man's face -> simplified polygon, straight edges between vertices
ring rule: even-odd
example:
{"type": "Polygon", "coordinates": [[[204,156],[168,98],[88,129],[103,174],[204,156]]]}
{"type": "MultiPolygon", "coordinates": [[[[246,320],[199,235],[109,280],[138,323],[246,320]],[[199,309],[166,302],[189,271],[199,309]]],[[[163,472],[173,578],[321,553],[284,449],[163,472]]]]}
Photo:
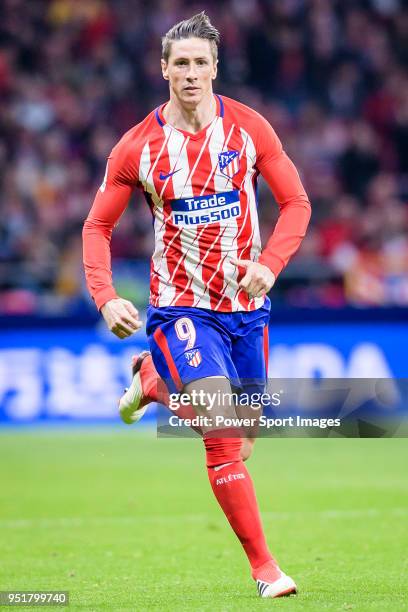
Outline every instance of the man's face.
{"type": "Polygon", "coordinates": [[[172,91],[181,102],[188,107],[192,108],[196,107],[205,95],[212,91],[212,80],[216,78],[217,71],[217,67],[212,55],[210,43],[208,40],[197,38],[190,38],[172,42],[170,54],[167,64],[162,58],[161,62],[163,77],[168,80],[172,91]]]}

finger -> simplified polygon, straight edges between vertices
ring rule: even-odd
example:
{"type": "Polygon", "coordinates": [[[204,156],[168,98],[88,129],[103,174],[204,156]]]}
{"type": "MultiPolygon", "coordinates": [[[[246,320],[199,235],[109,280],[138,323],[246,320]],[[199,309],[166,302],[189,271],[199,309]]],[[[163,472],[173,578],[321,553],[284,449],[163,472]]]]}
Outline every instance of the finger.
{"type": "Polygon", "coordinates": [[[266,287],[265,281],[262,279],[257,278],[253,278],[250,287],[252,293],[254,294],[259,292],[260,291],[265,289],[266,287]]]}
{"type": "Polygon", "coordinates": [[[139,330],[142,326],[142,322],[136,319],[131,317],[128,315],[123,315],[121,318],[121,322],[129,326],[134,330],[139,330]]]}
{"type": "Polygon", "coordinates": [[[111,330],[113,333],[120,332],[121,334],[125,333],[127,337],[133,334],[135,330],[133,329],[129,326],[121,321],[115,321],[115,323],[111,326],[111,330]]]}
{"type": "Polygon", "coordinates": [[[122,321],[121,321],[117,323],[116,327],[124,332],[129,336],[133,334],[135,331],[135,329],[131,326],[122,321]]]}
{"type": "Polygon", "coordinates": [[[252,263],[254,263],[250,260],[240,260],[236,258],[231,258],[231,261],[234,265],[243,267],[244,268],[248,268],[248,266],[252,263]]]}
{"type": "Polygon", "coordinates": [[[258,285],[253,289],[252,294],[255,297],[260,297],[266,294],[266,289],[264,284],[259,284],[261,285],[258,285]]]}
{"type": "Polygon", "coordinates": [[[239,285],[242,289],[248,293],[250,293],[253,295],[257,293],[261,290],[265,289],[265,284],[257,279],[250,276],[247,281],[248,282],[241,282],[239,285]]]}
{"type": "Polygon", "coordinates": [[[119,322],[123,322],[132,327],[132,329],[138,329],[142,326],[142,322],[140,321],[137,309],[129,302],[127,302],[128,306],[123,302],[120,309],[116,312],[116,316],[119,322]]]}
{"type": "Polygon", "coordinates": [[[251,273],[248,272],[246,276],[250,276],[250,282],[246,283],[246,289],[254,293],[258,291],[262,288],[266,288],[266,284],[264,276],[257,271],[252,269],[251,273]]]}
{"type": "Polygon", "coordinates": [[[250,285],[252,281],[252,273],[247,272],[241,280],[239,284],[239,285],[242,289],[247,290],[250,285]]]}
{"type": "Polygon", "coordinates": [[[252,296],[256,298],[264,297],[266,295],[266,291],[265,290],[261,290],[259,291],[255,294],[252,296]]]}
{"type": "Polygon", "coordinates": [[[135,306],[128,300],[124,300],[124,302],[123,303],[126,309],[131,315],[137,319],[138,319],[139,315],[139,313],[135,306]]]}
{"type": "Polygon", "coordinates": [[[262,282],[252,280],[252,282],[251,282],[246,290],[249,296],[252,297],[257,297],[260,292],[264,291],[264,286],[262,282]]]}

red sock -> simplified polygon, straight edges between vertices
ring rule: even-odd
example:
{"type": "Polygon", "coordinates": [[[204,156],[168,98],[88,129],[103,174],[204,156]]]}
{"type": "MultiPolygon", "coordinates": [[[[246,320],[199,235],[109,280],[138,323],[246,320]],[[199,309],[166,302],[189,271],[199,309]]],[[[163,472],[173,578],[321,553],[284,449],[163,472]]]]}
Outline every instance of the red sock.
{"type": "Polygon", "coordinates": [[[163,380],[160,377],[154,365],[151,355],[149,354],[144,358],[140,368],[140,377],[143,393],[146,399],[146,403],[157,402],[168,404],[168,392],[163,380]]]}
{"type": "Polygon", "coordinates": [[[232,528],[239,539],[248,557],[251,566],[253,570],[267,563],[273,559],[265,540],[252,480],[243,462],[240,458],[241,438],[221,438],[205,437],[204,441],[206,449],[208,476],[214,493],[232,528]]]}
{"type": "MultiPolygon", "coordinates": [[[[154,365],[151,355],[148,355],[143,361],[140,370],[140,377],[143,393],[146,399],[144,400],[142,405],[152,402],[159,402],[169,408],[169,394],[166,386],[164,382],[160,377],[154,365]]],[[[181,419],[192,419],[197,416],[197,414],[192,405],[181,405],[178,409],[170,411],[181,419]]],[[[198,426],[192,426],[192,429],[201,435],[203,430],[198,426]]]]}
{"type": "Polygon", "coordinates": [[[277,580],[282,576],[282,572],[274,559],[272,559],[261,566],[256,568],[252,568],[252,577],[256,580],[263,580],[261,581],[272,583],[277,580]]]}

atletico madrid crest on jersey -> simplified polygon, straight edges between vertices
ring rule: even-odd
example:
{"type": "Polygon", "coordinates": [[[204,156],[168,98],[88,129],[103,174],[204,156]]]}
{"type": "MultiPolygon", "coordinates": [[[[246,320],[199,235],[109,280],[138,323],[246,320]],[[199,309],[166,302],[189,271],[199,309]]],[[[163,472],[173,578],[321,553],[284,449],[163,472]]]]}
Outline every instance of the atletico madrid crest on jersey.
{"type": "Polygon", "coordinates": [[[200,353],[199,349],[192,349],[194,350],[187,351],[184,353],[187,360],[188,365],[192,366],[193,367],[198,367],[202,361],[201,353],[200,353]]]}
{"type": "Polygon", "coordinates": [[[232,178],[239,170],[239,151],[234,150],[230,150],[218,154],[219,162],[219,166],[221,173],[230,178],[232,178]]]}

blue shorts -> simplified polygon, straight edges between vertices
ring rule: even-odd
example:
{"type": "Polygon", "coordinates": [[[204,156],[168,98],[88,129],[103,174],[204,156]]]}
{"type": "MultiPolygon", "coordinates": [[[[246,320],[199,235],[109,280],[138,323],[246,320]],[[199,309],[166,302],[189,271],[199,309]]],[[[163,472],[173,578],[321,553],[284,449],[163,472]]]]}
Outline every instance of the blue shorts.
{"type": "Polygon", "coordinates": [[[184,385],[195,380],[212,376],[222,376],[229,379],[233,387],[240,388],[247,393],[262,392],[266,383],[268,354],[268,327],[270,311],[270,300],[266,298],[264,305],[255,311],[226,313],[191,307],[148,307],[146,330],[155,367],[171,393],[180,392],[184,385]]]}

